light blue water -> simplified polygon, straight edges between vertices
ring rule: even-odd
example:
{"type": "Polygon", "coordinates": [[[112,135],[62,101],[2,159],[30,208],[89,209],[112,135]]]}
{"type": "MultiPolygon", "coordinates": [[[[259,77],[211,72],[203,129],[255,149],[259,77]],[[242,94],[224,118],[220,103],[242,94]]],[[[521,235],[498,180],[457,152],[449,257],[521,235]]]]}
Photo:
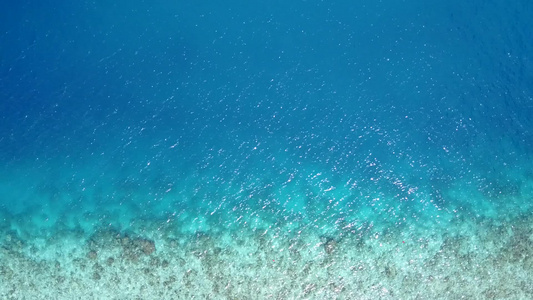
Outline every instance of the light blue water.
{"type": "Polygon", "coordinates": [[[410,233],[446,231],[455,222],[488,218],[510,222],[532,212],[533,186],[533,43],[532,36],[533,4],[529,1],[448,1],[441,3],[422,1],[290,1],[258,1],[250,4],[237,1],[126,1],[20,1],[2,6],[0,21],[0,231],[15,234],[24,241],[78,234],[89,238],[98,228],[111,227],[122,232],[144,233],[161,230],[186,234],[231,232],[275,228],[288,232],[300,228],[337,238],[347,228],[364,226],[410,233]]]}

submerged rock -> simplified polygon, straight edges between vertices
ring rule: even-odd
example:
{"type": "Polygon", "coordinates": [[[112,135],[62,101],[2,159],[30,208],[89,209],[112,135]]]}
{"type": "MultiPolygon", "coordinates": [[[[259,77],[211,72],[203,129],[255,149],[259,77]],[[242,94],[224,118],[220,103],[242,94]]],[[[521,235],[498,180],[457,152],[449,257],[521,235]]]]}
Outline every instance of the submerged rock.
{"type": "Polygon", "coordinates": [[[88,258],[91,260],[96,260],[98,255],[97,256],[97,252],[93,250],[92,250],[88,252],[87,257],[88,258]]]}
{"type": "Polygon", "coordinates": [[[327,254],[332,254],[335,250],[337,246],[337,241],[331,238],[328,238],[324,244],[324,249],[327,254]]]}
{"type": "Polygon", "coordinates": [[[134,243],[137,247],[139,247],[142,252],[146,255],[148,255],[152,254],[156,250],[154,241],[140,238],[140,239],[135,240],[134,243]]]}

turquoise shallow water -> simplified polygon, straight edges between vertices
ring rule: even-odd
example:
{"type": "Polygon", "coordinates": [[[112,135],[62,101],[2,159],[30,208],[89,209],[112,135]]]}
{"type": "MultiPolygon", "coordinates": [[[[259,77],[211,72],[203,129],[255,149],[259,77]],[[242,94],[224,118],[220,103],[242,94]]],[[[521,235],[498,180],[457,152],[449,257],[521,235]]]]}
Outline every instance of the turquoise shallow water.
{"type": "Polygon", "coordinates": [[[531,298],[533,174],[533,68],[530,30],[533,7],[528,1],[480,1],[439,3],[384,1],[378,3],[299,1],[288,4],[282,1],[249,3],[208,1],[197,5],[180,1],[89,2],[45,1],[38,4],[22,1],[0,12],[0,246],[0,296],[13,299],[99,297],[122,299],[256,298],[297,299],[410,299],[435,298],[524,299],[531,298]]]}

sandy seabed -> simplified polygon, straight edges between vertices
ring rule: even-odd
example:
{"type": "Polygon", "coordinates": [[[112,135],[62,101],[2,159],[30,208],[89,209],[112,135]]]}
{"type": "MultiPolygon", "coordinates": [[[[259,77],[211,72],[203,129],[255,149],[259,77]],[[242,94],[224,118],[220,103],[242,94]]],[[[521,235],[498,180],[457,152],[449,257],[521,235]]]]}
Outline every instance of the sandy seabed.
{"type": "Polygon", "coordinates": [[[527,214],[506,223],[490,219],[454,220],[446,230],[427,233],[407,228],[379,231],[367,224],[356,227],[347,226],[333,238],[316,234],[311,225],[289,230],[282,225],[268,229],[245,228],[235,233],[197,233],[193,235],[181,235],[168,228],[145,229],[141,234],[127,233],[103,228],[88,238],[69,231],[60,237],[50,237],[40,244],[31,244],[20,240],[13,231],[2,234],[0,252],[0,299],[533,299],[533,217],[527,214]]]}

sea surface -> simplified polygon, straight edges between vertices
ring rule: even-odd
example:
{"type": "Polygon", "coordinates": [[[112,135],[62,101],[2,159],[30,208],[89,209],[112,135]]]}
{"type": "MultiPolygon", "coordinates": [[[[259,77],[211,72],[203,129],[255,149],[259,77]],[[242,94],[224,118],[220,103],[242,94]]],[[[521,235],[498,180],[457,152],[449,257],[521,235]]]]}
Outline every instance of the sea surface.
{"type": "Polygon", "coordinates": [[[357,1],[240,1],[124,0],[110,1],[22,0],[3,3],[0,10],[0,299],[533,299],[533,2],[529,0],[357,1]]]}

